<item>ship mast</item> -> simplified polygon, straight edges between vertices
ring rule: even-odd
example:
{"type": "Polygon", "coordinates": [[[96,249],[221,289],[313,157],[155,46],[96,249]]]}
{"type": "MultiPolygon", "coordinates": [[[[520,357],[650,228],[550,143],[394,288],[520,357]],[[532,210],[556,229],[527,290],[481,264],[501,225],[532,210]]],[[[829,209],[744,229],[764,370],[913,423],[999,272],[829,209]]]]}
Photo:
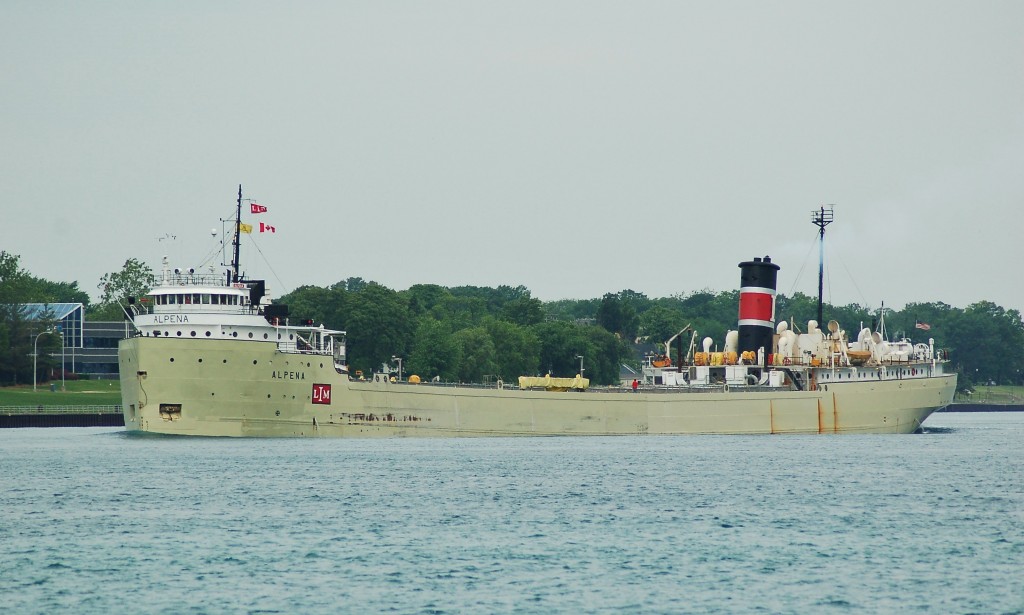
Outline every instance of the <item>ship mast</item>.
{"type": "Polygon", "coordinates": [[[241,224],[240,220],[242,196],[242,186],[239,185],[235,223],[234,228],[233,251],[233,258],[231,263],[232,277],[232,283],[238,283],[240,275],[239,271],[240,251],[240,238],[241,224]]]}
{"type": "Polygon", "coordinates": [[[833,221],[833,206],[829,205],[827,211],[823,205],[818,211],[812,211],[812,223],[819,227],[819,266],[818,287],[817,320],[820,327],[823,320],[823,261],[824,257],[823,246],[825,231],[825,227],[833,221]]]}

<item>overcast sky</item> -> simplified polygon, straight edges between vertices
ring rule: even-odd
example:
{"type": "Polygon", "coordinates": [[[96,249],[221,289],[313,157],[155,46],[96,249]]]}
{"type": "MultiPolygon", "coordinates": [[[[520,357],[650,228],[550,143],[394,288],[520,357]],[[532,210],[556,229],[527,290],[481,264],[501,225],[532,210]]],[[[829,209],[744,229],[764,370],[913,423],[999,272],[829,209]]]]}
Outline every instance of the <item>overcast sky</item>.
{"type": "Polygon", "coordinates": [[[215,249],[224,217],[232,215],[238,187],[270,211],[244,220],[273,224],[276,234],[253,234],[241,253],[250,276],[266,276],[274,296],[305,284],[326,285],[357,275],[399,290],[418,283],[527,286],[539,299],[588,298],[629,288],[652,297],[738,287],[738,262],[769,254],[780,265],[779,292],[816,294],[817,247],[810,213],[822,204],[835,204],[835,221],[826,231],[827,302],[872,306],[941,300],[959,308],[983,299],[1024,311],[1024,286],[1020,273],[1024,192],[1024,2],[313,2],[48,2],[5,0],[0,6],[0,250],[20,255],[22,266],[37,277],[77,283],[96,298],[99,278],[135,256],[158,268],[163,253],[177,266],[194,266],[215,249]]]}

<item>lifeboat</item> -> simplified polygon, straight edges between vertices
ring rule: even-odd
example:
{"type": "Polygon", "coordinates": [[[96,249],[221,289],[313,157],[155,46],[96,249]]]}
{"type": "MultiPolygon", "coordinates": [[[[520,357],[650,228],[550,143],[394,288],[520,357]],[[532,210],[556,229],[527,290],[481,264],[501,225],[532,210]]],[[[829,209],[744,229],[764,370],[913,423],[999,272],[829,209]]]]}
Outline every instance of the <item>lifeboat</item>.
{"type": "Polygon", "coordinates": [[[672,364],[671,358],[665,355],[658,355],[652,359],[651,363],[653,367],[660,368],[670,367],[672,364]]]}
{"type": "Polygon", "coordinates": [[[862,365],[866,363],[871,356],[871,352],[867,350],[848,350],[847,352],[851,365],[862,365]]]}

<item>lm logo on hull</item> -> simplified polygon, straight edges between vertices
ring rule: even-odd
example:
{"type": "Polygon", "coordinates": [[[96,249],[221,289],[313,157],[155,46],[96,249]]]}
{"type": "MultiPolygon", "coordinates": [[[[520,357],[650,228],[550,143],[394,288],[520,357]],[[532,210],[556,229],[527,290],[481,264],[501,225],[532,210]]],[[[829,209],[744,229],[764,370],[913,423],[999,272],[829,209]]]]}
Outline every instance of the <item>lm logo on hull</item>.
{"type": "Polygon", "coordinates": [[[312,384],[312,404],[324,404],[328,405],[331,404],[331,384],[312,384]]]}

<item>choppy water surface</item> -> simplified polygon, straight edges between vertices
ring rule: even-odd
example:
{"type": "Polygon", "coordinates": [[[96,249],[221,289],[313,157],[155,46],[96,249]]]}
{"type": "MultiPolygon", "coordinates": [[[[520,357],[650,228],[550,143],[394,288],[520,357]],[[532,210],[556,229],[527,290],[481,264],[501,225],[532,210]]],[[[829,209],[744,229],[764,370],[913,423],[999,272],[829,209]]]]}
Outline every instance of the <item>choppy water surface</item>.
{"type": "Polygon", "coordinates": [[[908,436],[657,437],[400,440],[201,439],[128,436],[118,428],[0,429],[0,591],[6,612],[374,612],[425,613],[502,612],[791,612],[920,611],[953,613],[1024,612],[1024,414],[937,414],[927,421],[928,433],[908,436]]]}

